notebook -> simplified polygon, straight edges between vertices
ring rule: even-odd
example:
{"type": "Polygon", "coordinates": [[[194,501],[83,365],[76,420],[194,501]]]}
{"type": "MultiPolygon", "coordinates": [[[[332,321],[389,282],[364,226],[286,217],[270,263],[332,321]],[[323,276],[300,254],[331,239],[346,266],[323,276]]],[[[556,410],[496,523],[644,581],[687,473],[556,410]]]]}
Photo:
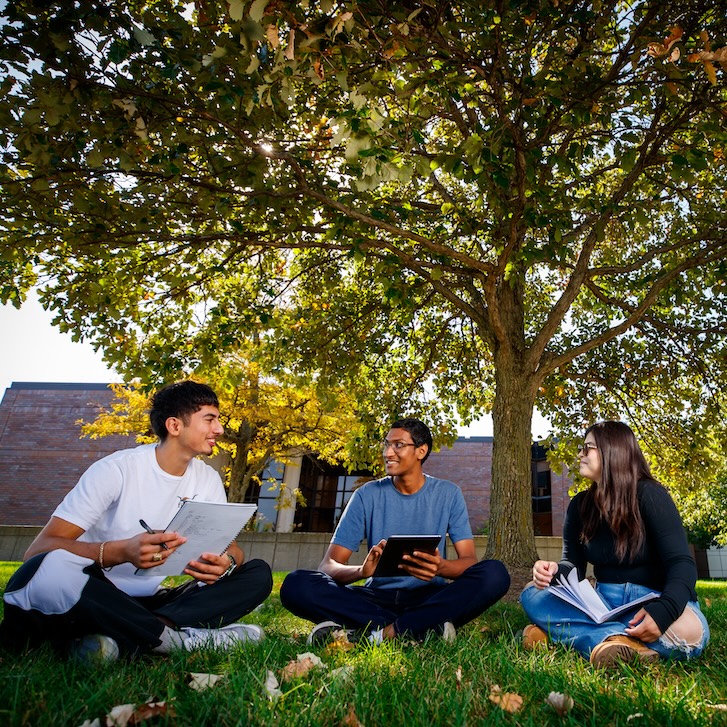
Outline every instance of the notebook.
{"type": "Polygon", "coordinates": [[[187,538],[186,542],[169,555],[160,566],[142,569],[136,569],[135,574],[141,576],[159,576],[180,575],[190,561],[195,560],[204,552],[224,553],[257,510],[257,506],[253,504],[229,503],[221,503],[192,500],[185,500],[164,531],[175,532],[187,538]]]}

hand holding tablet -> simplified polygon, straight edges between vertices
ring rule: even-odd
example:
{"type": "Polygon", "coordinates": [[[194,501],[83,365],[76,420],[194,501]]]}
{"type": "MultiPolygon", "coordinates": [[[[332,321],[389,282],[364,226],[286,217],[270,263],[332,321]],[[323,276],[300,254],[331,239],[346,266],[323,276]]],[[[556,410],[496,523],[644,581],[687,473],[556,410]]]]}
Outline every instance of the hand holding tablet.
{"type": "Polygon", "coordinates": [[[406,572],[399,568],[399,564],[406,563],[403,559],[404,555],[410,555],[415,551],[434,554],[441,540],[441,535],[393,535],[388,538],[384,549],[373,575],[374,578],[384,577],[407,576],[406,572]]]}

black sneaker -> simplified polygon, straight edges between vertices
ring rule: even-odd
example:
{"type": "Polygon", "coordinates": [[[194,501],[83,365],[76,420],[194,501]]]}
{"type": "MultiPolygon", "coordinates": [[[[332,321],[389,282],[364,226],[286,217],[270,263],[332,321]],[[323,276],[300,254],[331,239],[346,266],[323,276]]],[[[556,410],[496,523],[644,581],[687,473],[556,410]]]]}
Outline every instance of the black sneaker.
{"type": "Polygon", "coordinates": [[[307,638],[306,645],[317,645],[322,644],[330,640],[334,640],[342,634],[346,636],[347,640],[353,643],[357,640],[357,632],[352,629],[345,629],[342,625],[332,621],[324,621],[315,625],[307,638]]]}

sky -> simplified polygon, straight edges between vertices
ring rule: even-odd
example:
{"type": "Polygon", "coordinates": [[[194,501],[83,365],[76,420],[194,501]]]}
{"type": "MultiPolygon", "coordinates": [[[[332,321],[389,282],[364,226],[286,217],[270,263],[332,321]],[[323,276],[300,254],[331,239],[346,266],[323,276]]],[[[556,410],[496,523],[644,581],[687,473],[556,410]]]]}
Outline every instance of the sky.
{"type": "MultiPolygon", "coordinates": [[[[19,310],[9,305],[0,306],[0,333],[3,343],[0,359],[0,396],[4,395],[6,389],[14,382],[93,383],[106,383],[120,381],[120,377],[104,363],[100,353],[95,352],[90,344],[74,342],[69,334],[62,333],[51,324],[52,314],[44,310],[32,292],[19,310]]],[[[460,428],[459,433],[463,436],[492,436],[492,417],[486,416],[469,426],[460,428]]],[[[536,439],[544,438],[549,432],[551,425],[536,412],[533,419],[533,433],[536,439]]]]}

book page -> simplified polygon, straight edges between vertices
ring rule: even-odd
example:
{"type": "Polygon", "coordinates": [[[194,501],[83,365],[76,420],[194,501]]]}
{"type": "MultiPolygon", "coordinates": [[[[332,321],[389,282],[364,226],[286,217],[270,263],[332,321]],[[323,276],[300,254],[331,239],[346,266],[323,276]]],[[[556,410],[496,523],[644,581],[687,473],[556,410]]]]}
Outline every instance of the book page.
{"type": "Polygon", "coordinates": [[[659,593],[651,592],[644,596],[617,607],[609,610],[600,596],[587,579],[578,580],[577,569],[573,568],[565,579],[560,576],[557,583],[550,586],[551,592],[558,597],[582,611],[598,624],[613,619],[625,612],[632,609],[641,604],[659,598],[659,593]]]}
{"type": "Polygon", "coordinates": [[[161,566],[145,569],[136,569],[135,574],[141,576],[180,575],[190,561],[197,560],[203,552],[223,553],[235,539],[256,511],[257,506],[252,504],[226,503],[216,503],[193,500],[184,500],[179,510],[166,528],[164,532],[176,532],[180,535],[186,537],[187,541],[166,558],[161,566]]]}

